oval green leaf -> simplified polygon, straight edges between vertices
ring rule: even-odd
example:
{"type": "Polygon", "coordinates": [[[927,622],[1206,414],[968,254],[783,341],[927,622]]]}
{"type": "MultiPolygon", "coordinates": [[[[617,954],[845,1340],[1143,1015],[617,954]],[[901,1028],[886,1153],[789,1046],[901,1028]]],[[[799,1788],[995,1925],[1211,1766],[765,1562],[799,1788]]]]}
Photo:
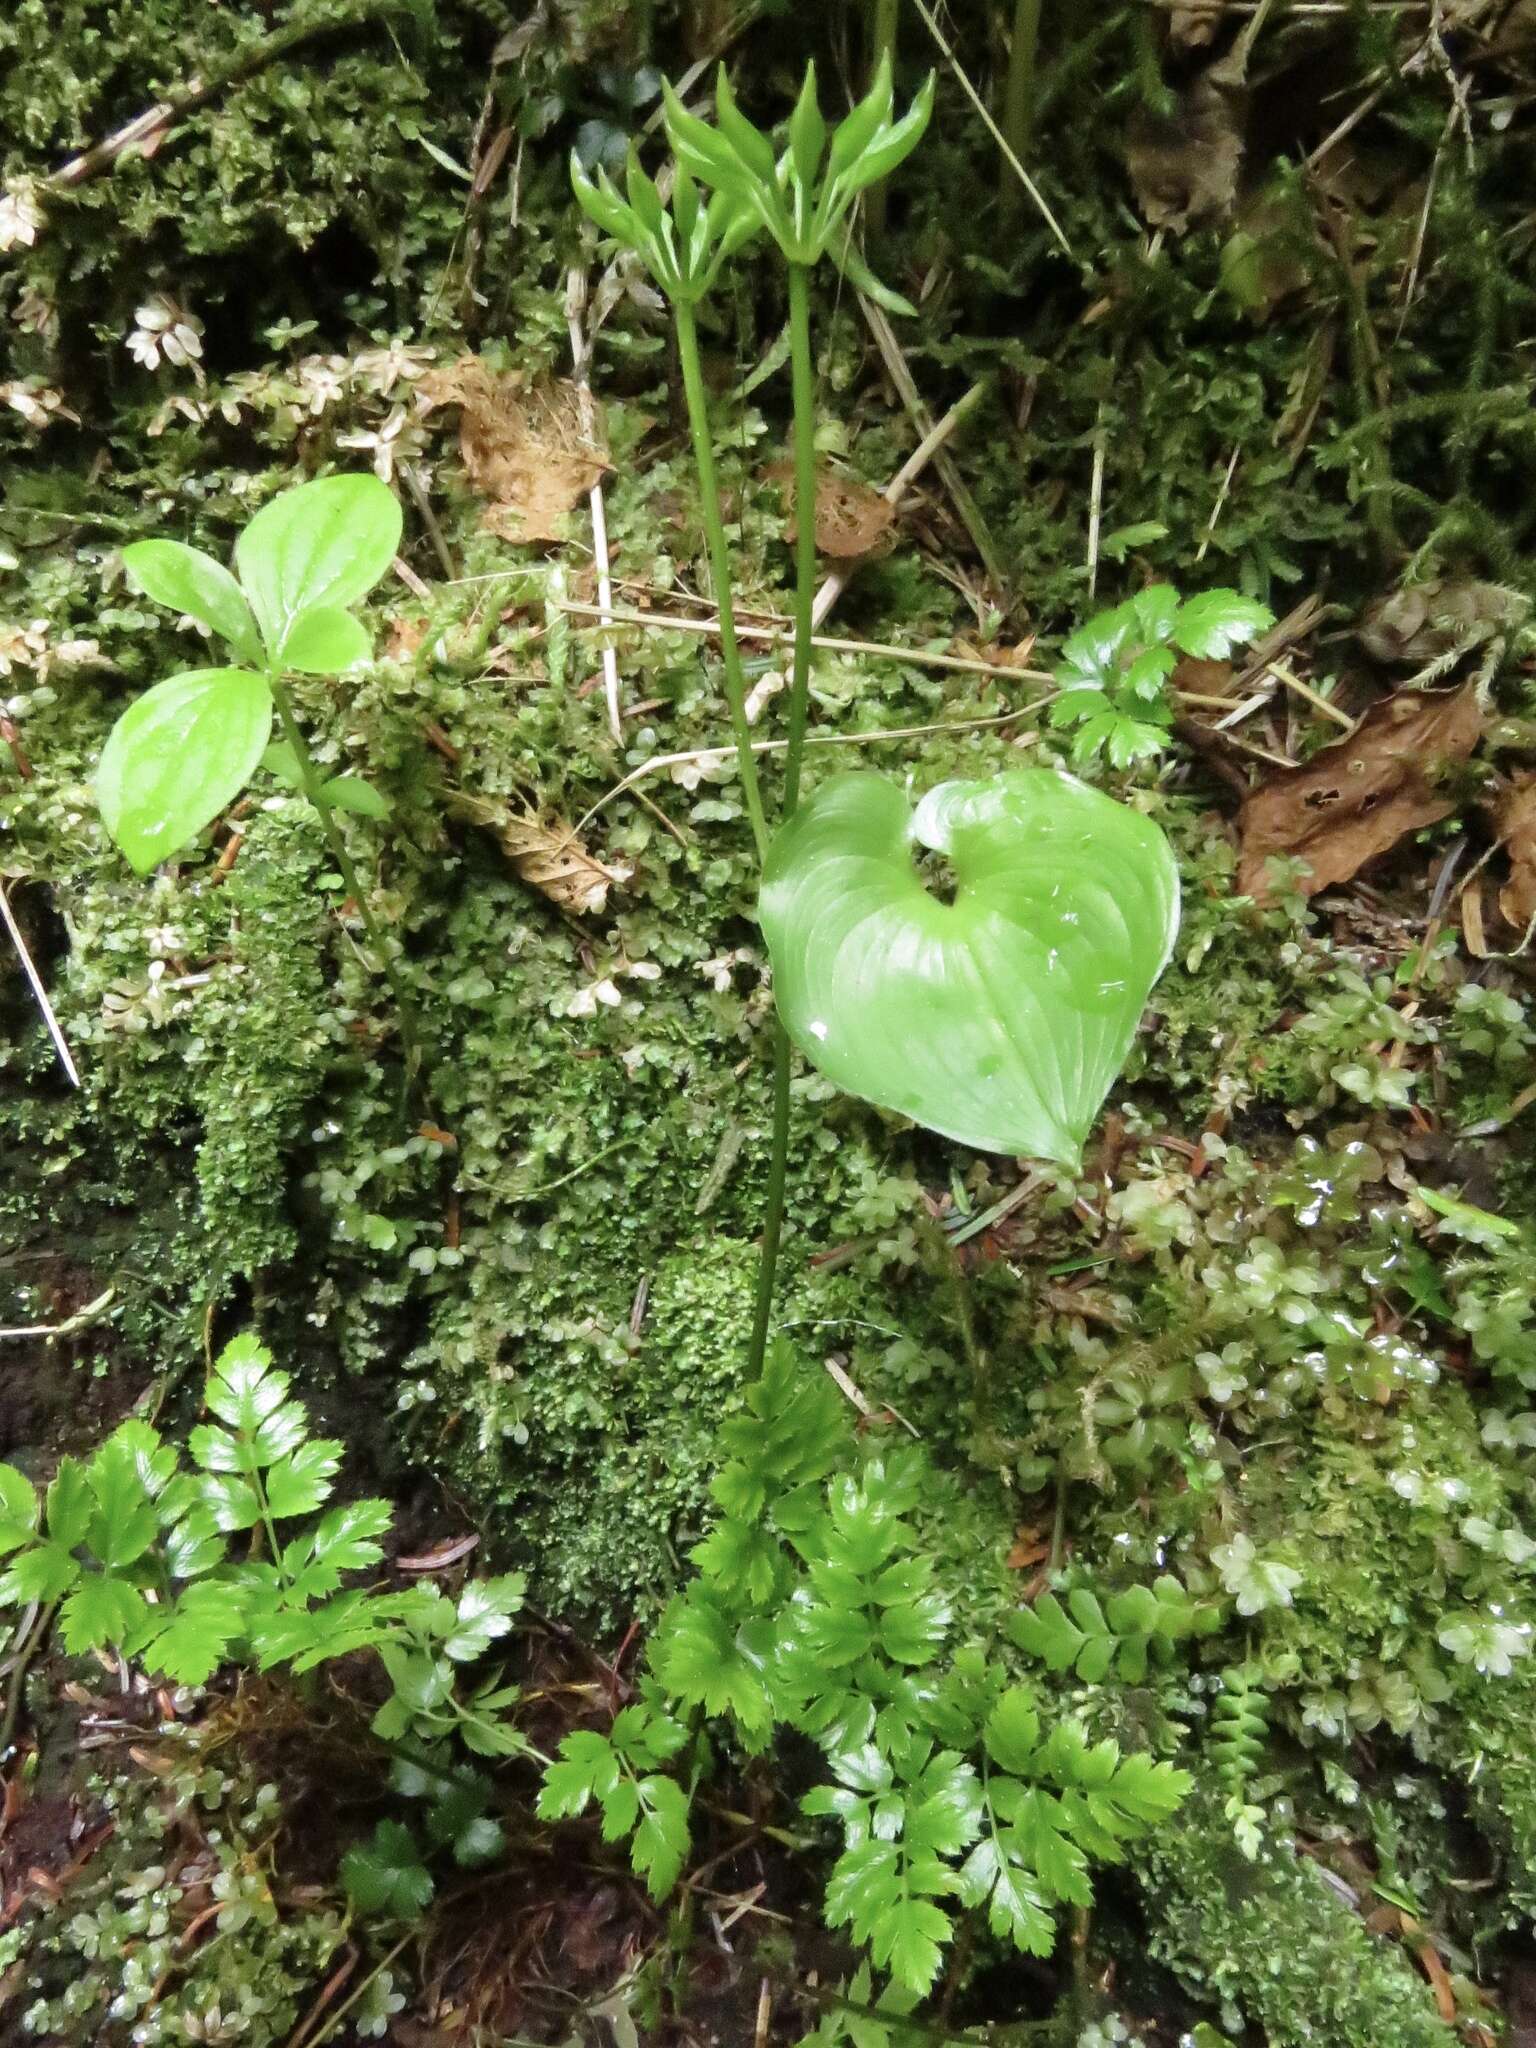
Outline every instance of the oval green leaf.
{"type": "Polygon", "coordinates": [[[317,675],[338,675],[371,659],[371,640],[363,624],[350,613],[336,606],[312,606],[298,613],[290,622],[276,658],[283,669],[317,675]]]}
{"type": "Polygon", "coordinates": [[[264,677],[244,669],[190,671],[162,682],[145,693],[120,717],[108,738],[96,775],[96,797],[108,832],[138,873],[144,874],[182,847],[243,789],[259,761],[270,734],[272,699],[264,677]]]}
{"type": "Polygon", "coordinates": [[[238,572],[270,652],[276,656],[296,615],[312,607],[344,607],[359,601],[388,569],[400,545],[401,510],[391,490],[372,474],[329,477],[282,492],[253,518],[236,543],[238,572]]]}
{"type": "Polygon", "coordinates": [[[121,557],[134,585],[155,602],[194,618],[221,636],[240,659],[259,666],[263,660],[261,642],[251,610],[233,574],[207,553],[175,541],[147,540],[124,547],[121,557]]]}
{"type": "Polygon", "coordinates": [[[759,913],[772,960],[777,1004],[789,1035],[813,1063],[839,1086],[977,1149],[1041,1158],[1076,1168],[1091,1125],[1130,1048],[1147,995],[1169,958],[1178,925],[1178,874],[1166,837],[1154,823],[1063,773],[1028,769],[936,787],[912,811],[900,787],[876,773],[839,774],[819,790],[776,836],[765,865],[759,913]],[[924,847],[947,857],[957,885],[951,903],[926,888],[915,861],[924,847]]]}

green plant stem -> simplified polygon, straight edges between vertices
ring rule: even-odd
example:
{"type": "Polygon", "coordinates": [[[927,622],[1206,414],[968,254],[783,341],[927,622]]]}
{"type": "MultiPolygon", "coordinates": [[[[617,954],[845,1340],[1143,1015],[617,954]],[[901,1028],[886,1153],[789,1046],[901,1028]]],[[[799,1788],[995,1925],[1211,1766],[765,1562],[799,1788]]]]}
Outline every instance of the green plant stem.
{"type": "Polygon", "coordinates": [[[773,1114],[771,1137],[768,1196],[760,1251],[754,1317],[748,1357],[748,1378],[758,1378],[763,1370],[770,1326],[785,1207],[790,1114],[791,1047],[782,1022],[775,1014],[774,1031],[773,1114]]]}
{"type": "MultiPolygon", "coordinates": [[[[796,574],[793,651],[783,810],[787,819],[797,807],[808,714],[809,678],[816,578],[815,511],[814,381],[810,334],[810,266],[790,264],[789,283],[796,525],[796,574]]],[[[791,1108],[791,1046],[781,1021],[775,1020],[773,1102],[767,1210],[762,1239],[753,1328],[749,1350],[749,1372],[754,1378],[762,1372],[770,1326],[784,1218],[791,1108]]]]}
{"type": "Polygon", "coordinates": [[[796,575],[793,652],[783,807],[785,817],[792,815],[798,803],[802,757],[808,716],[809,681],[816,572],[815,513],[815,401],[810,329],[810,266],[792,263],[789,267],[789,293],[793,420],[793,441],[796,524],[796,575]]]}
{"type": "Polygon", "coordinates": [[[325,795],[321,775],[297,718],[285,681],[271,674],[268,679],[284,735],[296,758],[304,791],[320,818],[327,842],[393,992],[409,1081],[416,1081],[422,1066],[422,1040],[414,1005],[406,990],[383,931],[374,916],[330,804],[325,795]]]}
{"type": "Polygon", "coordinates": [[[708,402],[703,383],[693,307],[680,300],[674,305],[675,325],[691,435],[701,491],[701,503],[713,579],[729,706],[744,797],[760,861],[767,852],[768,833],[746,711],[746,687],[736,631],[729,558],[711,437],[708,402]]]}
{"type": "MultiPolygon", "coordinates": [[[[1005,138],[1016,157],[1023,160],[1029,146],[1035,111],[1035,80],[1042,0],[1016,0],[1008,70],[1006,79],[1002,126],[1005,138]]],[[[1009,183],[1005,188],[1005,210],[1016,215],[1020,208],[1021,189],[1009,183]]]]}
{"type": "MultiPolygon", "coordinates": [[[[894,67],[898,30],[900,0],[870,0],[870,40],[867,87],[872,86],[883,57],[889,57],[894,67]]],[[[864,201],[864,217],[867,232],[874,237],[884,232],[886,216],[886,183],[882,181],[867,190],[864,201]]]]}

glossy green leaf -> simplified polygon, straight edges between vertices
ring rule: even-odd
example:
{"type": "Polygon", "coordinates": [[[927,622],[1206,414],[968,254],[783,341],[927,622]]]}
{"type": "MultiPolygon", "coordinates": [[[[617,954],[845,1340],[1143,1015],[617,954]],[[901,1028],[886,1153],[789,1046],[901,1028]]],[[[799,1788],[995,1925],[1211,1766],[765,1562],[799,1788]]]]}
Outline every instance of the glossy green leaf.
{"type": "Polygon", "coordinates": [[[1199,594],[1180,605],[1172,622],[1172,639],[1186,654],[1203,659],[1224,659],[1236,645],[1245,644],[1275,624],[1274,613],[1265,605],[1230,589],[1217,589],[1199,594]]]}
{"type": "Polygon", "coordinates": [[[39,1502],[33,1483],[13,1465],[0,1463],[0,1557],[31,1541],[39,1516],[39,1502]]]}
{"type": "Polygon", "coordinates": [[[771,954],[779,1011],[794,1042],[836,1084],[971,1146],[1076,1165],[1097,1111],[1126,1058],[1148,993],[1168,960],[1178,923],[1177,871],[1166,838],[1153,822],[1061,773],[1025,770],[935,787],[912,811],[900,786],[873,772],[834,776],[779,832],[766,860],[759,915],[771,954]],[[928,890],[914,858],[925,848],[948,858],[957,886],[951,903],[928,890]]]}
{"type": "Polygon", "coordinates": [[[218,669],[187,672],[154,686],[129,707],[110,733],[96,775],[96,794],[106,829],[138,873],[144,874],[184,846],[240,792],[257,765],[269,736],[273,704],[265,678],[249,670],[218,669]]]}
{"type": "Polygon", "coordinates": [[[259,666],[263,659],[260,635],[245,596],[231,571],[205,552],[171,540],[147,540],[126,546],[121,556],[135,586],[157,603],[192,617],[220,635],[241,660],[259,666]]]}
{"type": "Polygon", "coordinates": [[[336,605],[310,606],[292,618],[276,658],[283,668],[305,674],[337,675],[371,660],[372,644],[367,630],[352,614],[336,605]]]}
{"type": "Polygon", "coordinates": [[[314,607],[343,608],[360,600],[387,571],[399,547],[402,523],[400,507],[392,492],[376,477],[369,473],[329,477],[284,491],[256,514],[237,541],[236,560],[240,578],[270,653],[277,656],[297,615],[314,607]]]}

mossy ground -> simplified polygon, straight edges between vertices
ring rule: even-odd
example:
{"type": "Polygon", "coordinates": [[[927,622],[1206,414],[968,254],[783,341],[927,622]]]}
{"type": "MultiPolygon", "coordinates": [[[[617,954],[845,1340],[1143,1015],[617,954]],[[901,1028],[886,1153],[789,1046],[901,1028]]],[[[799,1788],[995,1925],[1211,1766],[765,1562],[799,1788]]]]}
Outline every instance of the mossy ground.
{"type": "MultiPolygon", "coordinates": [[[[579,516],[570,548],[514,550],[486,535],[441,414],[422,422],[411,397],[422,368],[476,347],[533,378],[566,368],[565,268],[593,262],[564,196],[564,154],[583,118],[623,126],[605,66],[630,60],[637,12],[574,9],[527,36],[493,9],[297,15],[303,43],[176,123],[161,149],[59,191],[45,174],[186,75],[255,53],[263,23],[189,9],[24,5],[0,25],[5,175],[36,223],[0,290],[21,406],[1,414],[4,703],[31,773],[0,751],[0,869],[84,1079],[71,1090],[20,979],[0,983],[0,1316],[53,1323],[112,1292],[51,1361],[142,1376],[170,1416],[213,1338],[254,1319],[348,1439],[355,1467],[482,1531],[487,1555],[527,1564],[545,1609],[615,1638],[674,1591],[700,1526],[718,1422],[737,1405],[766,1175],[766,999],[738,788],[724,767],[607,794],[649,756],[717,744],[726,726],[718,670],[689,633],[621,629],[624,738],[609,734],[593,638],[556,600],[590,588],[579,516]],[[319,464],[383,462],[391,446],[427,493],[454,577],[419,520],[372,622],[383,656],[359,682],[306,684],[302,709],[332,760],[367,772],[393,803],[389,827],[347,826],[427,1026],[426,1102],[406,1107],[391,1008],[304,806],[263,777],[227,874],[198,857],[140,884],[105,842],[88,789],[104,731],[138,687],[197,658],[192,642],[124,586],[116,549],[150,531],[224,548],[253,504],[319,464]],[[603,914],[576,919],[529,889],[447,799],[454,790],[575,820],[602,857],[633,870],[603,914]],[[124,344],[149,293],[165,293],[204,326],[203,367],[135,364],[124,344]],[[441,158],[465,159],[487,87],[514,166],[481,207],[441,158]]],[[[1365,2048],[1449,2039],[1410,1942],[1366,1929],[1361,1869],[1429,1928],[1467,2020],[1536,1898],[1530,1702],[1532,1254],[1448,1235],[1412,1196],[1423,1181],[1536,1228],[1536,1176],[1509,1115],[1531,1079],[1529,974],[1430,940],[1427,883],[1474,805],[1405,849],[1365,900],[1261,910],[1238,896],[1222,787],[1179,755],[1136,795],[1171,831],[1185,872],[1185,931],[1098,1153],[950,1259],[933,1214],[982,1213],[1017,1178],[798,1077],[783,1326],[923,1435],[937,1467],[926,1523],[948,1589],[982,1636],[1022,1597],[1043,1541],[1081,1582],[1114,1588],[1165,1571],[1239,1604],[1224,1635],[1156,1684],[1074,1689],[1108,1727],[1203,1725],[1220,1667],[1249,1661],[1272,1703],[1261,1852],[1242,1856],[1212,1778],[1098,1930],[1103,1955],[1144,1947],[1230,2029],[1365,2048]]],[[[833,627],[908,646],[1053,635],[1087,609],[1090,498],[1103,532],[1144,527],[1130,562],[1099,561],[1101,598],[1148,578],[1243,585],[1277,605],[1321,591],[1347,623],[1401,571],[1523,580],[1530,369],[1521,347],[1524,120],[1481,126],[1471,161],[1437,146],[1453,101],[1432,67],[1396,84],[1364,136],[1396,173],[1320,198],[1283,166],[1318,137],[1286,110],[1309,75],[1362,98],[1391,31],[1367,9],[1325,34],[1283,26],[1258,88],[1248,173],[1293,290],[1260,312],[1222,285],[1230,225],[1150,245],[1131,208],[1116,137],[1160,86],[1133,8],[1048,55],[1038,135],[1047,191],[1086,275],[1026,209],[999,232],[991,160],[954,84],[879,253],[925,311],[903,340],[935,410],[985,371],[985,411],[954,448],[1009,581],[991,589],[934,484],[889,556],[860,570],[833,627]]],[[[622,302],[598,342],[614,555],[633,592],[664,611],[698,582],[701,545],[662,325],[622,302]]],[[[1041,742],[1036,722],[966,730],[1027,694],[888,656],[825,656],[813,678],[820,729],[956,728],[858,750],[920,783],[998,766],[1041,742]]],[[[737,560],[750,598],[779,605],[788,571],[769,463],[783,435],[777,280],[755,264],[711,316],[737,560]]],[[[912,448],[845,290],[821,304],[822,449],[879,483],[912,448]]],[[[756,32],[764,110],[802,52],[782,20],[756,32]]],[[[1533,707],[1513,664],[1496,701],[1516,723],[1533,707]]],[[[1127,1971],[1149,2021],[1170,1985],[1127,1971]]],[[[1330,641],[1323,661],[1360,686],[1353,648],[1330,641]]],[[[306,1969],[293,1936],[271,1982],[306,1969]]]]}

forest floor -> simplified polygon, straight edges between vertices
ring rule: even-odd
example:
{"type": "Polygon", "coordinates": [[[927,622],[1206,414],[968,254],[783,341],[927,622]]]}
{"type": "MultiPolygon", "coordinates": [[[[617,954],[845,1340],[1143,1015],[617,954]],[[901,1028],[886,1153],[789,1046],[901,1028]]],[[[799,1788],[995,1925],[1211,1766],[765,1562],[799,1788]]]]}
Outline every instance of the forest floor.
{"type": "MultiPolygon", "coordinates": [[[[1180,939],[1078,1172],[966,1150],[796,1071],[779,1331],[830,1408],[818,1481],[893,1471],[914,1573],[945,1618],[944,1684],[982,1668],[1032,1690],[1043,1716],[1188,1774],[1178,1811],[1060,1885],[1033,1953],[984,1909],[961,1917],[928,1996],[903,2003],[824,1905],[836,1848],[811,1718],[758,1741],[738,1703],[697,1715],[684,1867],[659,1899],[610,1818],[540,1816],[538,1762],[662,1713],[651,1654],[713,1531],[749,1404],[746,1342],[769,1170],[771,1004],[675,350],[645,275],[581,224],[566,165],[655,147],[658,81],[721,54],[756,119],[780,119],[812,47],[838,104],[865,67],[862,10],[751,10],[429,4],[210,11],[175,0],[16,0],[0,37],[0,893],[0,1463],[43,1487],[127,1420],[194,1446],[223,1347],[256,1335],[337,1457],[336,1501],[389,1504],[365,1581],[391,1598],[520,1585],[464,1666],[481,1692],[516,1687],[514,1754],[475,1750],[449,1815],[418,1752],[369,1732],[392,1699],[379,1659],[359,1646],[297,1677],[233,1658],[182,1684],[107,1646],[72,1652],[50,1596],[0,1595],[0,2039],[76,2048],[719,2044],[1144,2043],[1147,2048],[1471,2048],[1536,2042],[1536,1420],[1536,641],[1531,633],[1534,20],[1528,4],[1111,6],[1091,24],[1046,5],[1023,187],[972,101],[1004,105],[1003,9],[899,10],[902,93],[936,64],[939,112],[864,240],[904,319],[829,272],[816,290],[817,545],[830,588],[813,670],[809,785],[852,758],[913,786],[1075,757],[1052,711],[1072,630],[1150,586],[1238,591],[1276,619],[1251,642],[1176,668],[1158,752],[1076,765],[1168,832],[1183,884],[1180,939]],[[91,789],[105,734],[138,691],[204,658],[198,635],[131,587],[120,550],[151,535],[228,551],[250,514],[284,487],[329,470],[372,471],[404,505],[401,553],[365,607],[374,660],[294,687],[326,770],[365,778],[389,808],[343,820],[426,1046],[417,1092],[406,1086],[397,1008],[315,816],[270,762],[189,851],[139,879],[105,835],[91,789]],[[598,574],[592,494],[601,500],[613,597],[598,574]]],[[[728,273],[702,322],[757,733],[778,738],[786,700],[788,345],[782,278],[757,251],[728,273]]]]}

